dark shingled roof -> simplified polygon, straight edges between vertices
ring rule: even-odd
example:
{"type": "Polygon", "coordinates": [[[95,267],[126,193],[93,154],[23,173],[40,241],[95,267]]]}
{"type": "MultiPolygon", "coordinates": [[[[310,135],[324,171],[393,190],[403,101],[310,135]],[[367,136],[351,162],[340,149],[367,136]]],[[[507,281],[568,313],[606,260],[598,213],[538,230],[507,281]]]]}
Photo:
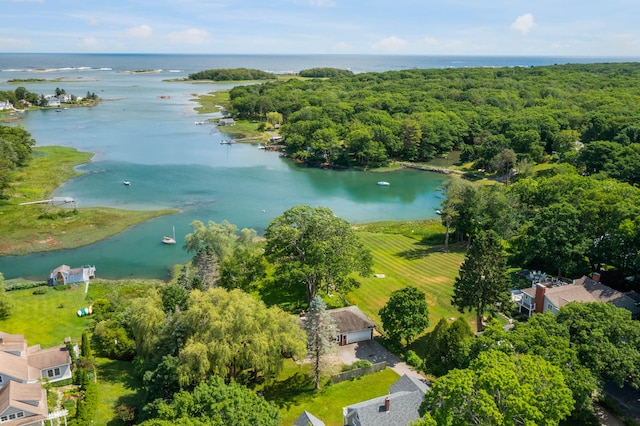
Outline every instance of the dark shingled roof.
{"type": "Polygon", "coordinates": [[[359,403],[348,406],[343,409],[346,420],[348,425],[353,425],[356,418],[359,426],[405,426],[420,418],[418,410],[429,387],[417,379],[404,375],[391,386],[389,395],[383,396],[359,403]],[[389,412],[385,408],[385,399],[389,397],[389,412]]]}
{"type": "Polygon", "coordinates": [[[363,313],[355,306],[349,306],[349,307],[334,309],[327,311],[333,319],[340,333],[347,333],[371,328],[375,328],[375,323],[363,313]]]}
{"type": "Polygon", "coordinates": [[[305,410],[298,418],[293,424],[293,426],[325,426],[324,422],[317,418],[307,411],[305,410]]]}

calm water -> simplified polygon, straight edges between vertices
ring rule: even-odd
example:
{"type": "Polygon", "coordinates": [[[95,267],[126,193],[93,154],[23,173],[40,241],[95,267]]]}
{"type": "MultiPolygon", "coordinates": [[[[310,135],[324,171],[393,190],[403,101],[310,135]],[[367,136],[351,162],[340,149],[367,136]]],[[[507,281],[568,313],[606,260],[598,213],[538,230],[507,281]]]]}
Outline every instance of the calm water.
{"type": "MultiPolygon", "coordinates": [[[[50,270],[63,263],[73,266],[96,264],[98,276],[109,278],[168,278],[168,267],[189,258],[182,248],[183,236],[190,231],[189,224],[195,219],[220,222],[225,219],[239,226],[263,230],[273,218],[294,205],[328,206],[339,216],[355,223],[395,219],[404,220],[434,217],[440,202],[438,189],[444,182],[444,176],[424,172],[402,171],[387,174],[320,170],[301,167],[249,144],[221,145],[220,141],[226,138],[213,125],[194,125],[195,121],[205,117],[194,114],[193,94],[225,89],[230,86],[163,82],[167,78],[185,77],[190,72],[212,68],[250,67],[277,72],[294,72],[311,67],[326,66],[351,69],[356,72],[414,68],[435,68],[465,66],[525,66],[572,62],[598,62],[598,58],[495,58],[473,57],[318,56],[82,55],[32,55],[0,54],[0,83],[15,78],[60,78],[69,80],[52,83],[24,84],[30,92],[53,93],[58,86],[77,96],[95,91],[104,101],[98,107],[28,112],[22,123],[40,145],[64,145],[95,153],[93,161],[80,167],[84,174],[57,189],[53,195],[73,197],[81,207],[108,206],[130,209],[175,208],[179,213],[141,224],[107,240],[83,248],[17,257],[0,257],[0,270],[7,279],[22,276],[37,279],[46,279],[50,270]],[[161,244],[162,236],[169,233],[175,225],[178,245],[168,246],[161,244]],[[126,70],[159,70],[151,74],[129,74],[126,70]],[[391,187],[381,187],[375,183],[380,180],[390,181],[391,187]],[[121,184],[124,179],[131,181],[131,187],[121,184]]],[[[0,85],[1,91],[14,86],[0,85]]]]}

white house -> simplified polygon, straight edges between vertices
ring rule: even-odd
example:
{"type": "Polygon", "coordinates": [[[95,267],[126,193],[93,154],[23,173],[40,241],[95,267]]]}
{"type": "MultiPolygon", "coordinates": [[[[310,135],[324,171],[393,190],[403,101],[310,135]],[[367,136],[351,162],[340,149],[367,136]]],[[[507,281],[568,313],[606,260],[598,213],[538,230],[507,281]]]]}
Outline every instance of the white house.
{"type": "Polygon", "coordinates": [[[13,107],[13,105],[8,101],[0,101],[0,110],[5,110],[12,109],[13,107]]]}
{"type": "Polygon", "coordinates": [[[235,124],[235,120],[232,118],[221,118],[220,120],[219,118],[218,125],[221,126],[234,126],[235,124]]]}
{"type": "Polygon", "coordinates": [[[82,282],[86,284],[90,281],[91,278],[95,278],[95,266],[88,265],[77,268],[71,268],[67,265],[61,265],[52,271],[49,278],[48,285],[52,286],[66,284],[78,283],[82,282]]]}
{"type": "Polygon", "coordinates": [[[340,345],[345,345],[373,339],[373,332],[375,328],[375,323],[360,310],[355,306],[349,306],[349,307],[334,309],[327,311],[333,319],[338,330],[338,334],[335,338],[340,345]]]}

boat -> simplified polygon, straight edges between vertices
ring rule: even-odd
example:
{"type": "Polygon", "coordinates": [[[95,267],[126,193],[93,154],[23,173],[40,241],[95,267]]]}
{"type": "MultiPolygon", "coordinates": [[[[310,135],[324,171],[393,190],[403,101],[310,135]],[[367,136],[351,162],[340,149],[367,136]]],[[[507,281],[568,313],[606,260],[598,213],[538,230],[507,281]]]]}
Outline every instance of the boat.
{"type": "Polygon", "coordinates": [[[378,184],[376,185],[383,186],[390,186],[390,183],[385,181],[380,181],[376,183],[378,184]]]}
{"type": "Polygon", "coordinates": [[[205,123],[205,121],[195,121],[195,124],[198,125],[204,125],[205,123]]]}
{"type": "Polygon", "coordinates": [[[233,140],[223,140],[219,143],[225,145],[235,144],[236,142],[233,140]]]}
{"type": "Polygon", "coordinates": [[[175,227],[173,227],[173,237],[165,236],[163,236],[162,241],[162,243],[167,244],[176,244],[175,233],[175,227]]]}
{"type": "Polygon", "coordinates": [[[122,183],[126,186],[130,186],[131,184],[132,183],[128,180],[124,180],[122,183]]]}

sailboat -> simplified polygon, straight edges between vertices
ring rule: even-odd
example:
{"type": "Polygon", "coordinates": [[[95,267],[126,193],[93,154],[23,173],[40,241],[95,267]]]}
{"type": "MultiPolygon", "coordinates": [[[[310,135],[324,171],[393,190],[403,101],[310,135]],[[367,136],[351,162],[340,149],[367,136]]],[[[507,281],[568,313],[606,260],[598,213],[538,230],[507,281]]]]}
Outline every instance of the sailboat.
{"type": "Polygon", "coordinates": [[[175,227],[173,227],[173,237],[165,236],[163,236],[162,243],[167,244],[176,244],[175,233],[175,227]]]}

